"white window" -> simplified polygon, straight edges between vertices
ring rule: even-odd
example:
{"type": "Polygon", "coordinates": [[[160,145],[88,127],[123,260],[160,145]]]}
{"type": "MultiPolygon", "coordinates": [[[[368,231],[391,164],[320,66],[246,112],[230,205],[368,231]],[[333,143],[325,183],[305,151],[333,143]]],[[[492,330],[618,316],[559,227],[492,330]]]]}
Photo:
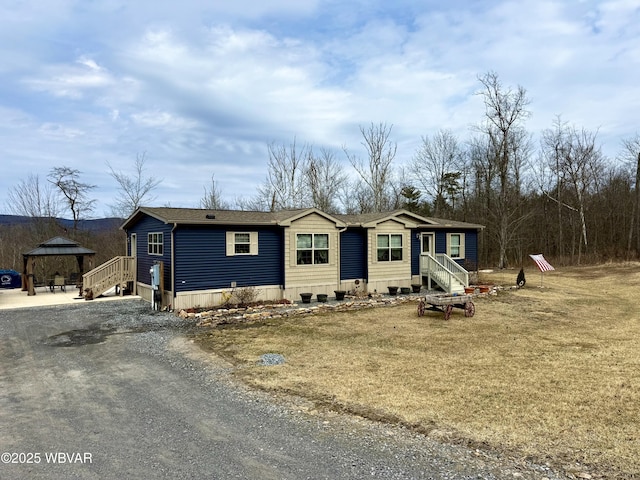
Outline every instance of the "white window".
{"type": "Polygon", "coordinates": [[[329,234],[316,234],[307,233],[303,234],[296,234],[296,265],[327,264],[329,263],[329,234]]]}
{"type": "Polygon", "coordinates": [[[379,262],[384,261],[403,261],[403,234],[377,234],[377,259],[379,262]]]}
{"type": "Polygon", "coordinates": [[[464,240],[465,240],[464,234],[460,233],[451,233],[447,235],[447,247],[448,255],[453,258],[464,258],[465,256],[464,240]]]}
{"type": "Polygon", "coordinates": [[[244,255],[258,255],[258,232],[226,232],[226,241],[227,245],[226,252],[227,256],[244,255]]]}
{"type": "Polygon", "coordinates": [[[163,255],[163,233],[148,233],[148,255],[163,255]]]}
{"type": "Polygon", "coordinates": [[[243,254],[250,254],[251,249],[250,248],[251,243],[250,240],[250,233],[234,233],[234,252],[236,255],[243,254]]]}

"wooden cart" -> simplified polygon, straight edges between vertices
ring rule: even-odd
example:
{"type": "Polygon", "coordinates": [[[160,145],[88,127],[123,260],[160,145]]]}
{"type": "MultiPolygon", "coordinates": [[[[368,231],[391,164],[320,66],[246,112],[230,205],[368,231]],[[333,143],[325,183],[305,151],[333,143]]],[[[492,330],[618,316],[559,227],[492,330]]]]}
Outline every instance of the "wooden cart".
{"type": "Polygon", "coordinates": [[[475,306],[472,300],[472,295],[467,295],[435,294],[433,295],[428,295],[420,299],[418,306],[418,316],[424,316],[425,310],[429,310],[443,312],[445,320],[448,320],[454,307],[459,308],[464,310],[465,317],[472,317],[475,313],[475,306]]]}

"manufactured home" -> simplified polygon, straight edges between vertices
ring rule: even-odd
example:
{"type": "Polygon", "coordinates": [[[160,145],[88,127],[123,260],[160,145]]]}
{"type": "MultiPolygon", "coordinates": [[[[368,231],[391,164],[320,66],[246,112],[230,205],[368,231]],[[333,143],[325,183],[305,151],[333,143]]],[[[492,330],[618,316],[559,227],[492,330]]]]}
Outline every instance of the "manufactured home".
{"type": "MultiPolygon", "coordinates": [[[[475,224],[423,217],[405,210],[357,215],[329,214],[314,208],[270,212],[140,207],[121,226],[127,237],[127,256],[112,260],[115,266],[119,261],[126,265],[125,271],[134,273],[127,280],[138,295],[154,302],[154,292],[160,290],[163,304],[177,309],[222,304],[233,289],[253,286],[263,301],[300,300],[300,293],[329,294],[338,291],[387,292],[387,286],[407,287],[417,284],[450,292],[462,292],[469,283],[469,270],[478,269],[478,236],[483,227],[475,224]]],[[[85,278],[85,286],[98,295],[107,285],[99,280],[99,268],[85,278]]]]}

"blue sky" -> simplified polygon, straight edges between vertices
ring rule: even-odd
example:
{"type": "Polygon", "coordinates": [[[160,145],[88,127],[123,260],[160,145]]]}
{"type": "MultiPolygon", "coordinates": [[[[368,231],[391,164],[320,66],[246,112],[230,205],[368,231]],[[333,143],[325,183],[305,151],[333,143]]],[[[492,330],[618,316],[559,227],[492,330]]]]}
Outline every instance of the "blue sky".
{"type": "Polygon", "coordinates": [[[477,76],[495,70],[505,86],[523,85],[529,95],[532,115],[526,125],[537,143],[541,130],[551,127],[556,115],[581,128],[598,130],[604,153],[613,159],[619,153],[621,140],[640,132],[640,0],[580,1],[523,0],[519,1],[299,0],[169,1],[153,0],[1,0],[0,9],[0,191],[5,192],[33,172],[44,178],[52,167],[66,166],[80,170],[84,181],[97,185],[91,196],[97,199],[96,217],[108,214],[118,186],[108,174],[107,161],[117,170],[128,171],[137,155],[146,152],[148,172],[164,180],[156,192],[158,205],[196,208],[213,173],[226,200],[251,196],[266,176],[267,143],[306,143],[335,150],[338,159],[348,164],[341,146],[358,153],[361,140],[359,126],[382,122],[393,125],[392,137],[398,143],[397,166],[410,161],[424,136],[448,127],[463,140],[471,136],[470,127],[482,120],[483,109],[477,76]]]}

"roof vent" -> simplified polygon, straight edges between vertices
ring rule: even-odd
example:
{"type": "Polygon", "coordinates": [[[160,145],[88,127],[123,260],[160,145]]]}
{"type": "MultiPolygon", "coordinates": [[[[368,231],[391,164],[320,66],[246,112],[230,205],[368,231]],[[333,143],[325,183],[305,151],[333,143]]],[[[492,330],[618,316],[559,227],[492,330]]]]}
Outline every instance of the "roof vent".
{"type": "Polygon", "coordinates": [[[216,218],[215,214],[206,214],[206,218],[209,219],[214,219],[216,218]]]}

